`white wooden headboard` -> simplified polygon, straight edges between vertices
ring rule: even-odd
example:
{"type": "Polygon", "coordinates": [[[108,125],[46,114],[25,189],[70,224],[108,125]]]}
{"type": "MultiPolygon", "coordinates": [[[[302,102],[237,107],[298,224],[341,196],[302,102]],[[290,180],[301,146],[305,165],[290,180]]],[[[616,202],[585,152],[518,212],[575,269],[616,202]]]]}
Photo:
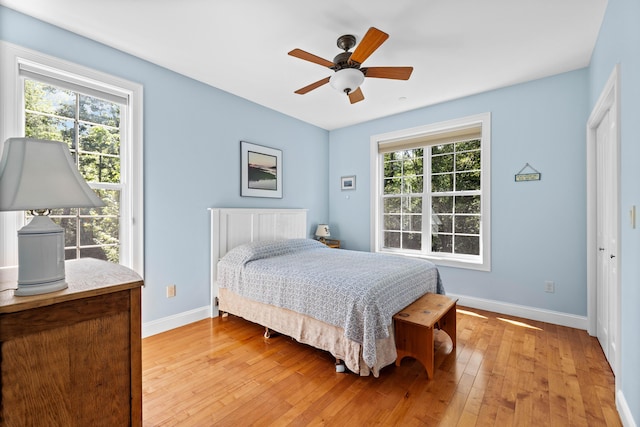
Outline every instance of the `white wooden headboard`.
{"type": "Polygon", "coordinates": [[[241,244],[257,241],[308,237],[307,222],[307,209],[270,209],[248,208],[210,208],[211,226],[211,257],[210,262],[211,306],[211,317],[218,316],[218,308],[216,304],[216,299],[218,295],[217,276],[217,263],[228,251],[241,244]]]}

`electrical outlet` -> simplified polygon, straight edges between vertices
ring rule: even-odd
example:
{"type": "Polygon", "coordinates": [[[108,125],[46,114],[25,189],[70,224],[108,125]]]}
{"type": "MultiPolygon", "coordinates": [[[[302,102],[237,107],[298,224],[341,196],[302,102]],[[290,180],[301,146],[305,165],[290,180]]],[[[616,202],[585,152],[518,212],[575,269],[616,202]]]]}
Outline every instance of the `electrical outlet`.
{"type": "Polygon", "coordinates": [[[176,296],[176,286],[175,284],[171,284],[166,287],[166,296],[167,298],[171,298],[176,296]]]}
{"type": "Polygon", "coordinates": [[[555,291],[555,285],[553,281],[545,281],[544,286],[544,288],[545,292],[552,293],[556,292],[555,291]]]}

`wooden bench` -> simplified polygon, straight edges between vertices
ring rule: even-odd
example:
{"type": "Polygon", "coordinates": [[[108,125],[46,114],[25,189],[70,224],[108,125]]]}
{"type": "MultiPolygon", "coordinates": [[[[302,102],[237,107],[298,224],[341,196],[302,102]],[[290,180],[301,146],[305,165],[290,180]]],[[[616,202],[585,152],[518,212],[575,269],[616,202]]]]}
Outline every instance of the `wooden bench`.
{"type": "Polygon", "coordinates": [[[403,357],[412,357],[419,361],[426,369],[428,378],[433,378],[434,372],[434,327],[446,332],[452,340],[454,350],[456,346],[456,309],[457,299],[452,299],[443,295],[428,293],[423,296],[393,316],[397,354],[396,366],[400,366],[403,357]]]}

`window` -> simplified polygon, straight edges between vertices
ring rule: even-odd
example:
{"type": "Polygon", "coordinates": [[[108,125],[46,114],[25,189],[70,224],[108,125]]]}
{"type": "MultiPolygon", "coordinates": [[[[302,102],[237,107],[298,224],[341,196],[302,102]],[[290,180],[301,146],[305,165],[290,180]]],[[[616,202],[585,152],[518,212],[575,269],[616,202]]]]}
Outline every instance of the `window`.
{"type": "Polygon", "coordinates": [[[374,251],[424,257],[442,265],[489,270],[490,266],[490,179],[490,114],[483,115],[372,137],[373,200],[373,247],[374,251]]]}
{"type": "MultiPolygon", "coordinates": [[[[5,122],[7,129],[2,136],[4,141],[7,137],[22,135],[35,138],[62,141],[67,143],[78,170],[105,203],[106,207],[87,209],[54,209],[50,217],[65,229],[65,259],[87,257],[99,258],[126,265],[143,275],[142,194],[142,89],[139,85],[4,43],[1,46],[3,64],[9,64],[2,69],[3,100],[4,111],[12,111],[13,117],[5,122]]],[[[0,220],[0,229],[9,237],[29,219],[21,212],[13,219],[4,214],[4,219],[0,220]]],[[[12,248],[11,242],[3,247],[7,253],[0,261],[0,266],[17,265],[17,241],[12,248]]]]}

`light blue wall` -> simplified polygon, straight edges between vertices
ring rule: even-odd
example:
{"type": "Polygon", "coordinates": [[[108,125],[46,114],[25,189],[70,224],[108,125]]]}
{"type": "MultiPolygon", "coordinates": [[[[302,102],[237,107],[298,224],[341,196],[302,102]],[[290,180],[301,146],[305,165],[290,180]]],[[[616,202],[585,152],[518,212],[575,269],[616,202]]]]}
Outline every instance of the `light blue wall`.
{"type": "Polygon", "coordinates": [[[143,295],[143,323],[206,306],[209,300],[209,220],[207,207],[226,207],[309,208],[309,228],[328,219],[328,132],[118,51],[0,6],[0,39],[142,84],[144,91],[145,284],[143,295]],[[240,198],[240,139],[283,150],[283,199],[240,198]],[[177,284],[177,296],[168,300],[165,295],[165,286],[171,283],[177,284]]]}
{"type": "Polygon", "coordinates": [[[585,230],[586,226],[585,125],[588,114],[587,70],[584,69],[493,91],[331,132],[330,140],[330,224],[349,249],[369,250],[370,208],[369,166],[370,136],[487,112],[491,112],[491,153],[492,267],[490,272],[440,267],[444,283],[448,292],[586,316],[585,230]],[[527,162],[541,173],[541,181],[515,183],[514,176],[527,162]],[[357,191],[339,191],[339,176],[357,174],[357,191]],[[544,293],[543,285],[547,279],[556,282],[556,293],[544,293]]]}
{"type": "Polygon", "coordinates": [[[621,72],[621,180],[621,272],[622,327],[620,345],[622,364],[621,389],[637,426],[640,425],[640,335],[638,328],[640,322],[640,230],[631,228],[628,213],[632,206],[640,207],[640,168],[638,164],[640,156],[640,28],[637,21],[640,16],[640,3],[636,0],[609,0],[606,14],[592,58],[590,70],[590,110],[594,106],[608,78],[616,64],[620,64],[621,72]]]}

